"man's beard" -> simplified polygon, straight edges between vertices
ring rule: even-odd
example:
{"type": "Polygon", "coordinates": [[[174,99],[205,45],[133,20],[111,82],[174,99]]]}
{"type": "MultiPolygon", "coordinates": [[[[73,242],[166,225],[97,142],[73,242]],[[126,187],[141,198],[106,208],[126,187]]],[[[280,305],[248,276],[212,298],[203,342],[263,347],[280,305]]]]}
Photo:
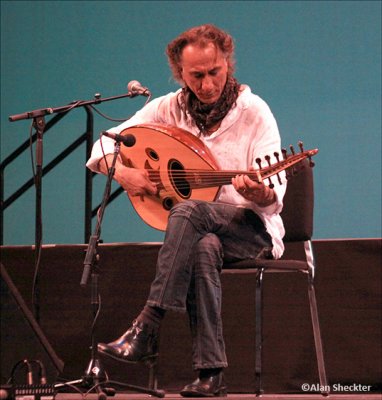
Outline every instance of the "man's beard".
{"type": "Polygon", "coordinates": [[[187,86],[182,89],[181,107],[190,114],[199,129],[201,134],[208,135],[208,131],[212,128],[224,118],[232,107],[235,105],[239,94],[240,85],[234,77],[230,76],[228,78],[223,91],[219,99],[214,104],[206,104],[201,102],[196,96],[187,86]]]}

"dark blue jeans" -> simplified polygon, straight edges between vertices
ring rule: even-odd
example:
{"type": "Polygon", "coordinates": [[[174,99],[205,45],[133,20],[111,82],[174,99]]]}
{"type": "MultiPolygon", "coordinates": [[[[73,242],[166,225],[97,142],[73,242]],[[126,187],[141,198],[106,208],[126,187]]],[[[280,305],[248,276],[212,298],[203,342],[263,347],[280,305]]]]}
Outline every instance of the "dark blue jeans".
{"type": "Polygon", "coordinates": [[[155,278],[152,284],[147,304],[169,310],[188,311],[193,341],[193,369],[218,368],[227,366],[221,316],[221,302],[222,298],[220,277],[223,261],[234,261],[242,259],[255,258],[264,250],[270,250],[272,246],[271,239],[259,217],[251,210],[223,203],[198,201],[191,200],[177,204],[171,211],[163,245],[159,253],[155,278]]]}

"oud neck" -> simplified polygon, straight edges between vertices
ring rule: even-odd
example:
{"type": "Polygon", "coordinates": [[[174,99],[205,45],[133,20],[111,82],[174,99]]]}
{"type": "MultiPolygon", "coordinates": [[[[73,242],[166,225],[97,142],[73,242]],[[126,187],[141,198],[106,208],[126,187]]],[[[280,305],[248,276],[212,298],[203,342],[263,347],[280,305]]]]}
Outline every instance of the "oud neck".
{"type": "MultiPolygon", "coordinates": [[[[264,180],[269,179],[273,176],[278,174],[283,171],[287,171],[295,167],[299,163],[305,159],[310,158],[316,154],[319,150],[315,149],[291,155],[284,159],[276,163],[253,171],[231,170],[217,170],[201,171],[191,170],[185,171],[190,179],[191,186],[195,188],[221,186],[231,184],[231,179],[238,175],[246,175],[254,181],[260,183],[264,180]]],[[[280,177],[278,177],[279,183],[282,183],[280,177]]]]}

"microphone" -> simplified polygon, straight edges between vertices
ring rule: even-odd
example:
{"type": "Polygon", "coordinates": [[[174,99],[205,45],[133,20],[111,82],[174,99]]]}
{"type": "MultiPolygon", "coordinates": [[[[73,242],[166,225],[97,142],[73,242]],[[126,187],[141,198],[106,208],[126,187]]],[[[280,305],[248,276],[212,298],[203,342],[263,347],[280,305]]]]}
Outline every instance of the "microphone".
{"type": "Polygon", "coordinates": [[[115,141],[123,143],[125,146],[130,147],[134,146],[136,140],[134,136],[130,134],[124,135],[117,134],[105,131],[103,131],[102,130],[101,135],[106,136],[115,140],[115,141]]]}
{"type": "Polygon", "coordinates": [[[133,80],[129,82],[127,86],[128,91],[134,96],[140,95],[147,96],[145,97],[151,96],[151,92],[145,87],[141,85],[141,83],[136,80],[133,80]]]}

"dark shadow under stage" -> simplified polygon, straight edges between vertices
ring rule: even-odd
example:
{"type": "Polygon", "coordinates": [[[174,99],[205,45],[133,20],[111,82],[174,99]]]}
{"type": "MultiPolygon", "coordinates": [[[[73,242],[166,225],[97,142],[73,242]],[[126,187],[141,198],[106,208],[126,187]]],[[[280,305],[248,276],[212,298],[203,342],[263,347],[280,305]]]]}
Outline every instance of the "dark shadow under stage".
{"type": "MultiPolygon", "coordinates": [[[[262,400],[335,400],[382,400],[381,394],[357,395],[352,394],[342,395],[330,395],[326,397],[319,395],[303,395],[299,394],[293,395],[264,395],[257,397],[253,394],[228,394],[228,397],[216,397],[213,399],[240,400],[253,400],[257,399],[262,400]]],[[[121,400],[140,400],[153,399],[149,396],[132,394],[117,393],[114,397],[110,397],[110,399],[121,400]]],[[[82,400],[83,398],[78,394],[58,394],[55,400],[82,400]]],[[[184,398],[179,395],[173,394],[166,394],[165,400],[179,400],[184,398]]],[[[85,399],[94,400],[98,399],[96,395],[90,394],[85,399]]]]}
{"type": "MultiPolygon", "coordinates": [[[[8,379],[12,367],[19,359],[42,359],[47,365],[48,376],[52,384],[58,378],[71,380],[81,378],[90,359],[90,332],[92,321],[91,286],[80,287],[86,245],[44,245],[42,251],[38,282],[40,324],[35,328],[29,324],[35,253],[32,246],[1,246],[1,262],[14,285],[13,289],[2,277],[1,354],[1,384],[8,379]],[[25,311],[15,296],[15,290],[28,307],[25,311]]],[[[317,265],[316,287],[319,313],[329,385],[363,385],[371,387],[366,391],[332,392],[328,399],[380,399],[382,374],[381,341],[381,239],[344,240],[317,240],[313,242],[317,265]]],[[[272,400],[304,400],[323,399],[321,395],[303,393],[303,384],[319,385],[308,303],[305,274],[266,274],[264,278],[263,383],[264,394],[260,398],[272,400]]],[[[99,249],[101,275],[99,283],[102,306],[96,330],[97,340],[107,342],[113,340],[125,330],[143,306],[155,271],[155,261],[160,247],[158,243],[102,244],[99,249]]],[[[230,399],[243,399],[254,398],[255,385],[254,372],[255,351],[254,347],[255,275],[244,271],[222,274],[224,331],[229,365],[226,371],[230,399]]],[[[191,346],[187,315],[168,312],[162,326],[158,374],[159,388],[168,391],[166,398],[179,398],[178,390],[195,378],[191,368],[191,346]]],[[[144,365],[133,366],[103,359],[103,366],[112,380],[145,386],[148,380],[148,370],[144,365]]],[[[147,395],[117,393],[114,399],[146,399],[147,395]]],[[[78,399],[79,394],[57,394],[56,399],[78,399]]],[[[289,246],[287,255],[300,255],[300,250],[289,246]]]]}

